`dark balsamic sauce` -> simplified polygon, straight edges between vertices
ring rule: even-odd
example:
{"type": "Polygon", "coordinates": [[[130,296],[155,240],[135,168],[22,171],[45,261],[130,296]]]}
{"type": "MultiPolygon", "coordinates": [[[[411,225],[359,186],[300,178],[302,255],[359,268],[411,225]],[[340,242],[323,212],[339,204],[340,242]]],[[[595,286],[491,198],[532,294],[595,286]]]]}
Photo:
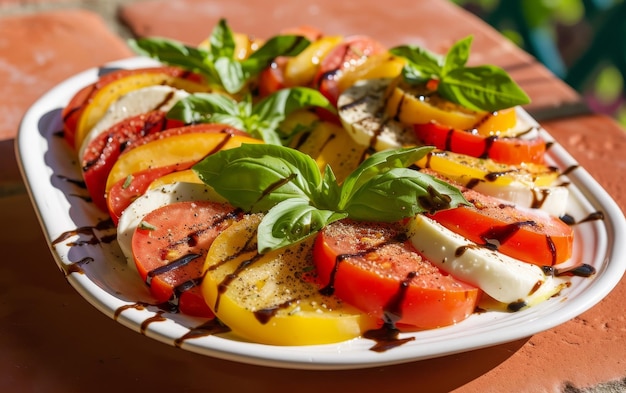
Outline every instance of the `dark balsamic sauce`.
{"type": "Polygon", "coordinates": [[[415,337],[400,338],[400,330],[395,327],[395,324],[389,323],[384,323],[381,328],[369,330],[364,333],[362,337],[375,341],[375,345],[370,348],[371,351],[382,353],[411,341],[415,341],[415,337]]]}
{"type": "Polygon", "coordinates": [[[100,222],[94,226],[85,226],[77,228],[73,230],[64,232],[51,242],[53,246],[77,235],[86,235],[90,237],[88,239],[65,243],[69,247],[87,245],[92,245],[100,243],[104,243],[115,239],[108,236],[99,239],[95,232],[96,230],[100,231],[115,228],[115,225],[111,219],[100,221],[100,222]]]}
{"type": "Polygon", "coordinates": [[[561,268],[553,266],[543,266],[542,269],[544,274],[554,276],[556,277],[561,276],[571,276],[582,277],[587,278],[592,276],[596,273],[596,269],[592,266],[585,263],[581,263],[576,265],[563,267],[561,268]]]}
{"type": "Polygon", "coordinates": [[[177,347],[181,347],[182,343],[187,340],[196,338],[205,337],[218,334],[230,332],[230,328],[220,322],[217,318],[213,318],[198,326],[191,328],[190,331],[181,337],[175,340],[174,345],[177,347]]]}

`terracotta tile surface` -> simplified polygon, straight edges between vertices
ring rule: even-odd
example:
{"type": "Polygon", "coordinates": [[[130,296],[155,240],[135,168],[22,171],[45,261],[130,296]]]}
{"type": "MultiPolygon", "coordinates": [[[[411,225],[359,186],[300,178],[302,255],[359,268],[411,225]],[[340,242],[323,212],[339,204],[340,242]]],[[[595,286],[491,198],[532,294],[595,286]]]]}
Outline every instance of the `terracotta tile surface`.
{"type": "Polygon", "coordinates": [[[13,138],[16,134],[20,120],[30,105],[44,93],[61,81],[85,69],[110,61],[130,56],[132,54],[123,40],[111,33],[100,16],[94,13],[76,9],[19,16],[0,19],[0,79],[3,83],[0,98],[0,163],[3,173],[0,182],[15,184],[20,178],[16,168],[13,150],[13,138]]]}
{"type": "MultiPolygon", "coordinates": [[[[68,9],[50,12],[0,18],[0,84],[4,93],[0,98],[0,245],[4,251],[0,268],[0,391],[82,392],[139,391],[195,391],[316,392],[355,391],[355,386],[362,392],[409,391],[474,393],[483,392],[626,392],[626,320],[623,310],[626,286],[624,281],[599,305],[557,328],[511,343],[427,361],[363,370],[333,372],[288,371],[240,364],[197,355],[149,339],[108,318],[82,299],[57,270],[18,174],[12,143],[21,117],[30,104],[51,87],[71,75],[86,68],[131,55],[123,40],[111,32],[100,17],[86,10],[68,9]]],[[[330,34],[367,33],[387,44],[414,42],[443,52],[454,40],[474,33],[474,63],[493,62],[506,68],[534,99],[527,109],[541,119],[545,128],[576,158],[625,209],[626,133],[605,116],[585,115],[579,96],[526,54],[504,41],[496,32],[472,16],[442,0],[378,2],[299,1],[269,0],[260,5],[243,0],[227,1],[157,0],[128,4],[121,9],[121,17],[137,35],[162,35],[195,44],[206,37],[219,17],[226,17],[234,30],[267,37],[281,28],[306,24],[315,26],[330,34]]],[[[19,3],[13,0],[0,0],[0,6],[19,3]]]]}

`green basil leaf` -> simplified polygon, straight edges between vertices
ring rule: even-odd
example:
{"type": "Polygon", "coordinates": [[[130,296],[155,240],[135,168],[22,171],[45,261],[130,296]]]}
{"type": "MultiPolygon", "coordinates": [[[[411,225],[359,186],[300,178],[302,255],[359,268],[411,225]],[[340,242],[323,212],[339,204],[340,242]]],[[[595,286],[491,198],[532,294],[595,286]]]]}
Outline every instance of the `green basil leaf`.
{"type": "Polygon", "coordinates": [[[233,33],[227,24],[225,19],[220,19],[217,25],[215,26],[209,39],[210,43],[210,51],[213,61],[215,61],[220,58],[234,59],[234,54],[236,46],[233,33]]]}
{"type": "Polygon", "coordinates": [[[326,165],[323,175],[321,186],[319,191],[320,199],[317,201],[316,206],[322,209],[338,210],[339,204],[340,203],[341,189],[332,169],[329,165],[326,165]]]}
{"type": "Polygon", "coordinates": [[[317,90],[311,88],[301,87],[293,87],[295,88],[282,89],[272,94],[261,101],[254,106],[252,111],[253,115],[257,115],[267,129],[276,130],[281,122],[290,114],[297,110],[312,107],[316,107],[323,108],[335,114],[336,109],[326,97],[317,90]]]}
{"type": "Polygon", "coordinates": [[[405,65],[403,73],[417,81],[417,80],[424,81],[429,79],[436,78],[441,74],[443,61],[442,62],[442,57],[417,46],[406,45],[395,47],[390,49],[390,53],[404,58],[409,62],[405,65]]]}
{"type": "Polygon", "coordinates": [[[245,144],[238,148],[222,150],[205,158],[192,168],[203,182],[210,186],[219,194],[235,206],[251,212],[265,212],[283,200],[291,198],[299,198],[311,201],[319,200],[322,176],[316,162],[309,156],[296,150],[276,145],[260,144],[245,144]]]}
{"type": "Polygon", "coordinates": [[[453,70],[463,68],[466,64],[469,58],[470,53],[470,49],[473,38],[472,36],[469,36],[456,42],[455,42],[446,55],[444,60],[444,64],[441,73],[442,76],[444,76],[453,70]]]}
{"type": "Polygon", "coordinates": [[[355,194],[368,183],[371,179],[380,175],[385,172],[395,168],[402,168],[410,166],[431,151],[433,147],[411,147],[401,149],[376,152],[361,163],[358,168],[347,176],[342,185],[339,208],[345,208],[346,205],[351,202],[355,194]]]}
{"type": "Polygon", "coordinates": [[[256,75],[271,64],[278,56],[295,56],[302,52],[311,42],[304,37],[296,35],[278,35],[270,38],[257,50],[251,54],[248,58],[242,61],[243,68],[251,75],[256,75]]]}
{"type": "Polygon", "coordinates": [[[530,99],[526,94],[511,78],[505,71],[498,67],[490,65],[460,68],[451,71],[440,80],[437,91],[442,97],[473,110],[491,112],[529,103],[530,99]]]}
{"type": "Polygon", "coordinates": [[[234,59],[225,57],[220,57],[215,60],[214,65],[217,74],[218,74],[224,88],[229,93],[234,94],[240,92],[246,84],[248,79],[248,74],[244,72],[243,68],[240,62],[234,59]]]}
{"type": "Polygon", "coordinates": [[[142,38],[140,39],[132,39],[128,41],[129,46],[138,54],[157,59],[162,63],[181,67],[194,72],[197,72],[207,77],[213,82],[219,82],[219,78],[212,67],[208,65],[206,61],[209,55],[207,51],[200,48],[191,47],[170,39],[160,38],[142,38]]]}
{"type": "Polygon", "coordinates": [[[345,218],[346,213],[338,213],[328,210],[321,210],[310,205],[308,199],[292,198],[283,201],[274,206],[263,218],[257,229],[258,252],[261,254],[287,246],[303,240],[310,236],[314,235],[324,227],[332,222],[345,218]]]}
{"type": "Polygon", "coordinates": [[[424,212],[432,212],[448,209],[467,203],[460,191],[455,187],[436,179],[429,175],[407,168],[393,168],[370,179],[352,195],[352,197],[345,207],[349,217],[357,220],[387,222],[392,222],[424,212]]]}
{"type": "Polygon", "coordinates": [[[187,124],[202,123],[220,123],[215,120],[216,114],[226,114],[232,116],[238,116],[239,112],[238,105],[236,101],[222,94],[212,93],[196,93],[183,98],[174,104],[167,114],[168,118],[180,120],[187,124]]]}

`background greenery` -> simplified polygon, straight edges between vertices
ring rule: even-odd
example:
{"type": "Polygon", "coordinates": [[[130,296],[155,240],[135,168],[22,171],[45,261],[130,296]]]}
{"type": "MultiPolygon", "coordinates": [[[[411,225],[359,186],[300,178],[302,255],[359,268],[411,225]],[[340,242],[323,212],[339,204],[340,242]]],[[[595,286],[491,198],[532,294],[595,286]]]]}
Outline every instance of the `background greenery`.
{"type": "Polygon", "coordinates": [[[608,114],[616,118],[622,125],[626,126],[626,0],[451,0],[480,17],[494,27],[519,46],[534,56],[554,73],[584,96],[590,108],[596,112],[608,114]]]}

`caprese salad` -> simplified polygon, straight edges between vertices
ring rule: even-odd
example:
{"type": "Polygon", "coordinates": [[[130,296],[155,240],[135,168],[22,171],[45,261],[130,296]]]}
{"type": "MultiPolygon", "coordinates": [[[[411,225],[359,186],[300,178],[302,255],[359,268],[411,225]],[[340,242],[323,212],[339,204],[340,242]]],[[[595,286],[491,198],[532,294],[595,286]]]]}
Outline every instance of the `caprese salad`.
{"type": "Polygon", "coordinates": [[[540,136],[536,125],[516,109],[530,100],[504,70],[490,65],[467,67],[472,37],[457,41],[444,56],[410,44],[389,48],[368,36],[329,36],[311,28],[291,29],[263,41],[233,32],[222,19],[207,40],[196,47],[165,39],[149,38],[130,41],[139,54],[159,59],[163,66],[110,72],[78,92],[63,111],[64,137],[77,155],[88,192],[95,205],[110,215],[121,251],[146,284],[158,305],[167,305],[168,310],[218,320],[243,339],[271,345],[302,345],[332,343],[360,337],[401,345],[397,332],[438,328],[463,321],[478,310],[516,312],[556,296],[567,284],[573,268],[564,269],[572,255],[574,232],[562,219],[569,192],[558,178],[563,174],[543,161],[548,144],[540,136]]]}

